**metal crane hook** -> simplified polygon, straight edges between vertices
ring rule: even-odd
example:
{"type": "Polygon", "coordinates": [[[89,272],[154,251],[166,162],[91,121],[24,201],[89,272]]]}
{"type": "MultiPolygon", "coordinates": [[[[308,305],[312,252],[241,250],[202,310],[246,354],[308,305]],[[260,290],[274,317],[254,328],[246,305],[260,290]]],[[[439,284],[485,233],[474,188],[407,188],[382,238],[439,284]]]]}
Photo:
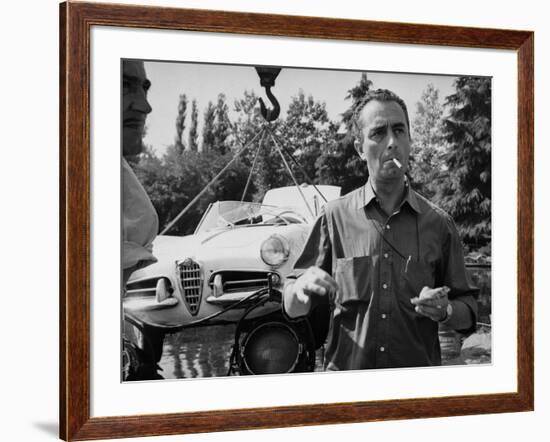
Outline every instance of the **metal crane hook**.
{"type": "Polygon", "coordinates": [[[282,68],[268,67],[256,67],[256,71],[260,77],[260,85],[265,88],[267,96],[274,108],[267,108],[262,98],[259,98],[261,113],[265,120],[269,122],[276,120],[280,113],[280,106],[278,101],[271,91],[271,87],[275,86],[275,80],[282,68]]]}
{"type": "Polygon", "coordinates": [[[271,92],[271,89],[269,86],[265,87],[266,94],[273,106],[273,109],[267,109],[262,98],[259,98],[260,106],[261,113],[265,120],[269,122],[273,121],[277,119],[280,113],[280,106],[277,99],[271,92]]]}

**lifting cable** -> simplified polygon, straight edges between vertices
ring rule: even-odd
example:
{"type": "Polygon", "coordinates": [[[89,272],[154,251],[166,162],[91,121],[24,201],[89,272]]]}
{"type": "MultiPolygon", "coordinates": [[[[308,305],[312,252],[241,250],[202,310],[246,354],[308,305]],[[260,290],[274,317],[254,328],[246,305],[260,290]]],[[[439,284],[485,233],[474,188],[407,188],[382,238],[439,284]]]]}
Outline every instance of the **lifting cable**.
{"type": "Polygon", "coordinates": [[[247,180],[241,199],[241,203],[243,202],[249,187],[255,166],[264,141],[266,129],[262,127],[262,133],[254,159],[247,180]]]}
{"type": "Polygon", "coordinates": [[[219,178],[230,166],[261,134],[263,132],[258,132],[250,141],[247,145],[243,146],[233,157],[225,167],[217,174],[189,204],[159,233],[160,236],[164,234],[171,229],[178,220],[191,208],[199,199],[210,187],[213,183],[217,181],[219,178]]]}

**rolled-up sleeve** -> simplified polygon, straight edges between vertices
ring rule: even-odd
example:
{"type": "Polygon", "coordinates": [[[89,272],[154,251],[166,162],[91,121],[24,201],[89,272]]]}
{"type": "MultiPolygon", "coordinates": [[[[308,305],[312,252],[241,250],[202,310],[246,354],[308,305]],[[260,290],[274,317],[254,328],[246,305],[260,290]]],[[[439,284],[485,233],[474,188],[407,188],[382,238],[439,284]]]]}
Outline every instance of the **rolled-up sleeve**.
{"type": "Polygon", "coordinates": [[[153,254],[153,242],[158,232],[159,223],[157,214],[146,192],[128,163],[123,158],[122,163],[123,183],[122,202],[122,266],[123,270],[133,271],[158,261],[153,254]]]}
{"type": "MultiPolygon", "coordinates": [[[[332,271],[332,251],[326,213],[324,209],[315,222],[299,257],[294,266],[294,268],[287,276],[283,291],[286,292],[290,285],[309,268],[313,266],[319,267],[329,273],[332,271]]],[[[307,316],[309,317],[311,329],[315,340],[315,348],[317,348],[325,341],[328,331],[328,325],[330,322],[330,308],[327,296],[315,296],[311,298],[311,306],[307,316]]],[[[288,317],[285,302],[283,302],[283,314],[291,321],[304,319],[302,317],[294,318],[288,317]]]]}
{"type": "Polygon", "coordinates": [[[456,330],[466,334],[472,333],[476,328],[477,316],[478,312],[476,299],[480,290],[473,284],[465,266],[462,241],[455,224],[451,217],[447,215],[443,233],[443,245],[442,249],[443,255],[443,284],[450,288],[449,297],[450,300],[462,302],[468,306],[472,316],[473,325],[466,330],[456,330]]]}
{"type": "Polygon", "coordinates": [[[312,266],[318,267],[331,274],[332,268],[331,246],[326,213],[323,211],[316,220],[308,237],[300,255],[294,266],[294,270],[288,275],[288,278],[295,279],[312,266]]]}

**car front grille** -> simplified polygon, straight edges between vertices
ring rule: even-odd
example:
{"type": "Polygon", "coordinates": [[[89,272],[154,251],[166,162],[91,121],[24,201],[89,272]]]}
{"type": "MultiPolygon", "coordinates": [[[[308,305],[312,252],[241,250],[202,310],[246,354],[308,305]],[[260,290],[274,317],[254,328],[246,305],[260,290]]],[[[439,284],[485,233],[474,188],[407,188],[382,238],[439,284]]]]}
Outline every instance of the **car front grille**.
{"type": "Polygon", "coordinates": [[[192,315],[196,315],[198,312],[200,307],[202,292],[202,277],[200,265],[191,259],[186,259],[186,260],[178,264],[178,271],[181,284],[183,298],[186,304],[188,309],[192,315]]]}
{"type": "Polygon", "coordinates": [[[221,275],[222,281],[223,293],[229,293],[245,291],[252,291],[261,289],[267,287],[268,283],[268,275],[270,272],[273,276],[272,282],[275,287],[280,283],[280,276],[272,272],[248,270],[225,270],[213,273],[208,281],[211,288],[213,286],[215,275],[221,275]]]}

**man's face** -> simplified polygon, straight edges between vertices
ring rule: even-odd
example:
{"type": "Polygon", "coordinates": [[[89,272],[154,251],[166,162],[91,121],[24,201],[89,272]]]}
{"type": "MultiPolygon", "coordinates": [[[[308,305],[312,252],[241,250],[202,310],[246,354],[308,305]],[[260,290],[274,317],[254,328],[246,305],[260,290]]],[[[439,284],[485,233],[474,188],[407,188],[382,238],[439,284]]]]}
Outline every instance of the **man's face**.
{"type": "Polygon", "coordinates": [[[370,177],[380,182],[390,182],[402,178],[407,168],[410,150],[410,137],[404,112],[397,102],[389,101],[385,102],[373,100],[366,104],[361,113],[361,117],[363,140],[362,145],[356,146],[360,157],[366,162],[370,177]],[[394,157],[402,164],[402,170],[392,161],[394,157]]]}
{"type": "Polygon", "coordinates": [[[135,61],[123,61],[123,97],[122,101],[123,111],[123,156],[136,155],[142,152],[143,148],[142,141],[146,116],[152,109],[147,100],[147,92],[150,86],[150,83],[146,76],[143,62],[135,61]]]}

